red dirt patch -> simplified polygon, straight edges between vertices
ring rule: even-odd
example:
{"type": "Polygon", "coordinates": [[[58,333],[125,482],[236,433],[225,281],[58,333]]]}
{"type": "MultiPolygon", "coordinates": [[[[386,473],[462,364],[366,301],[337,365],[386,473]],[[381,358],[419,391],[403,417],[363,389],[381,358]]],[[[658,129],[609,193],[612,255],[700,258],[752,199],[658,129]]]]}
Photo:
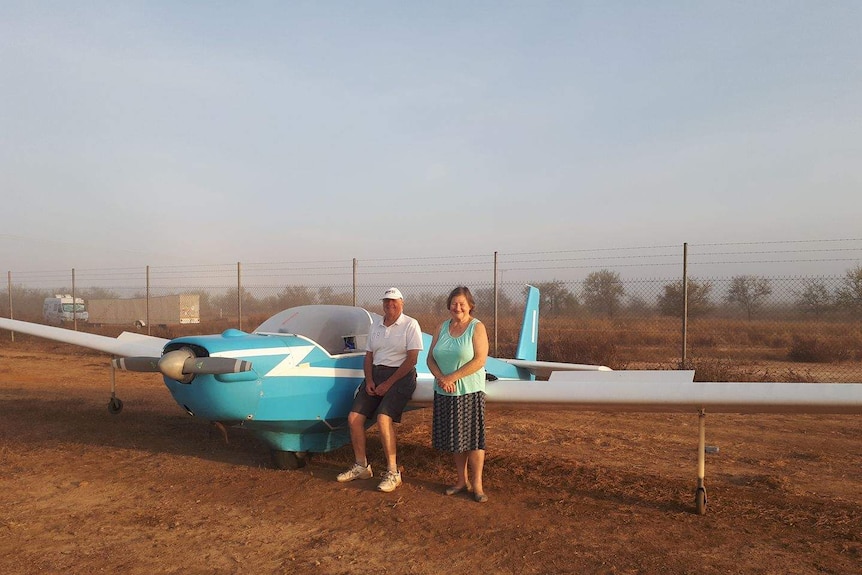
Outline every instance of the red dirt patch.
{"type": "MultiPolygon", "coordinates": [[[[0,343],[0,567],[5,574],[122,572],[132,574],[171,573],[479,573],[857,573],[862,562],[862,420],[857,416],[708,416],[707,443],[720,449],[707,457],[708,513],[700,517],[693,512],[697,437],[697,415],[610,414],[489,407],[488,452],[485,482],[490,501],[482,506],[463,496],[445,497],[440,492],[453,478],[448,458],[430,449],[430,410],[409,412],[399,430],[400,463],[404,466],[405,485],[392,494],[376,493],[373,480],[342,485],[333,479],[353,459],[349,447],[317,456],[302,471],[273,470],[266,447],[242,430],[229,430],[230,444],[206,422],[188,417],[173,401],[157,375],[121,373],[117,392],[126,406],[117,417],[106,410],[110,382],[107,357],[52,343],[0,343]]],[[[372,464],[381,467],[380,445],[372,431],[372,464]]]]}

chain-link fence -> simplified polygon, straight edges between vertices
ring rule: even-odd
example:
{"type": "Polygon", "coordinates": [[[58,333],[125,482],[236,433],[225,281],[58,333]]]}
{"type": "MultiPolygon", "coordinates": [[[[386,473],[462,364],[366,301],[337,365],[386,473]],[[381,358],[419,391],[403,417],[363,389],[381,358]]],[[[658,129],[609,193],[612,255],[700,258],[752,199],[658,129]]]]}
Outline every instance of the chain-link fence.
{"type": "MultiPolygon", "coordinates": [[[[405,310],[430,331],[446,316],[445,299],[454,285],[470,286],[477,303],[476,315],[489,326],[492,354],[509,358],[515,351],[527,283],[541,291],[539,347],[540,360],[603,364],[615,368],[696,368],[698,380],[821,381],[862,381],[862,239],[686,245],[382,259],[222,264],[205,266],[148,266],[144,268],[9,271],[0,303],[2,316],[44,323],[43,301],[56,295],[71,295],[89,302],[131,299],[145,300],[151,314],[158,298],[179,294],[195,296],[194,323],[180,325],[183,310],[140,323],[138,329],[160,336],[212,332],[229,327],[251,330],[277,311],[304,304],[357,305],[380,313],[380,294],[394,284],[405,294],[405,310]]],[[[71,328],[98,332],[97,322],[71,322],[71,328]]],[[[133,328],[132,318],[128,318],[117,327],[133,328]]]]}

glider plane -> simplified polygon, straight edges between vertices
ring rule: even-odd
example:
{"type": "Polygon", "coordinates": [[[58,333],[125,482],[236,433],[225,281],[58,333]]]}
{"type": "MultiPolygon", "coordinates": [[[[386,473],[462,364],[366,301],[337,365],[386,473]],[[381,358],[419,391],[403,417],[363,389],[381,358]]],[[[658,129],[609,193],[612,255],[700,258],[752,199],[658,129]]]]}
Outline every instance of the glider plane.
{"type": "MultiPolygon", "coordinates": [[[[177,404],[190,414],[219,425],[246,428],[270,447],[274,466],[285,470],[304,467],[310,453],[332,451],[350,442],[346,421],[355,391],[363,379],[364,340],[378,315],[359,307],[330,305],[307,305],[288,309],[269,318],[250,334],[233,328],[217,335],[187,336],[170,340],[127,332],[114,338],[0,317],[0,328],[76,345],[112,354],[110,413],[119,413],[124,405],[116,396],[115,370],[160,373],[177,404]]],[[[738,413],[763,412],[862,413],[862,384],[738,383],[694,383],[694,371],[611,370],[603,366],[537,361],[539,291],[529,286],[518,346],[514,359],[488,358],[486,365],[488,375],[487,402],[545,404],[584,410],[690,412],[699,414],[698,480],[694,498],[698,514],[706,513],[705,466],[705,411],[738,413]],[[536,379],[537,374],[548,377],[547,381],[536,379]]],[[[423,333],[426,345],[417,365],[418,381],[412,404],[418,407],[430,404],[433,398],[433,378],[424,364],[431,337],[423,333]]]]}

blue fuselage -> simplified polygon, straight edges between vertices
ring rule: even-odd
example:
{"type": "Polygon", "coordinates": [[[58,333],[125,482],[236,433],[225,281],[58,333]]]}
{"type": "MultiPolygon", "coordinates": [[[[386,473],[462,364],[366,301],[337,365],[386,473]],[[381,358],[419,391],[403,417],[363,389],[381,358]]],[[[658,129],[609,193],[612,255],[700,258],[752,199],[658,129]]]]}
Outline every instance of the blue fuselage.
{"type": "MultiPolygon", "coordinates": [[[[182,337],[171,341],[170,347],[192,346],[203,349],[212,357],[228,357],[250,361],[253,367],[251,371],[219,375],[198,375],[187,384],[165,377],[165,383],[178,404],[194,416],[231,425],[239,425],[252,431],[274,449],[286,451],[328,451],[350,442],[346,422],[355,392],[363,379],[364,350],[332,355],[306,337],[287,334],[250,334],[237,330],[229,330],[219,335],[182,337]]],[[[427,403],[433,380],[426,366],[427,348],[430,344],[430,336],[424,335],[425,347],[416,366],[420,388],[414,398],[427,403]]],[[[519,378],[517,371],[513,366],[489,357],[487,370],[500,378],[519,378]]]]}

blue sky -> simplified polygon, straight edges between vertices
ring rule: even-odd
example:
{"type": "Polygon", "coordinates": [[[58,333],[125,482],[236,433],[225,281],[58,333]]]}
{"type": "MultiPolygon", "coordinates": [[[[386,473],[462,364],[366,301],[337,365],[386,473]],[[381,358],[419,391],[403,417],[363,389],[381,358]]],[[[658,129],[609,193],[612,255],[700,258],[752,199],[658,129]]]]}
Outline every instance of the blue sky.
{"type": "Polygon", "coordinates": [[[802,240],[859,237],[862,202],[862,2],[88,2],[0,2],[0,183],[3,199],[0,233],[0,270],[380,258],[746,241],[802,240]]]}

